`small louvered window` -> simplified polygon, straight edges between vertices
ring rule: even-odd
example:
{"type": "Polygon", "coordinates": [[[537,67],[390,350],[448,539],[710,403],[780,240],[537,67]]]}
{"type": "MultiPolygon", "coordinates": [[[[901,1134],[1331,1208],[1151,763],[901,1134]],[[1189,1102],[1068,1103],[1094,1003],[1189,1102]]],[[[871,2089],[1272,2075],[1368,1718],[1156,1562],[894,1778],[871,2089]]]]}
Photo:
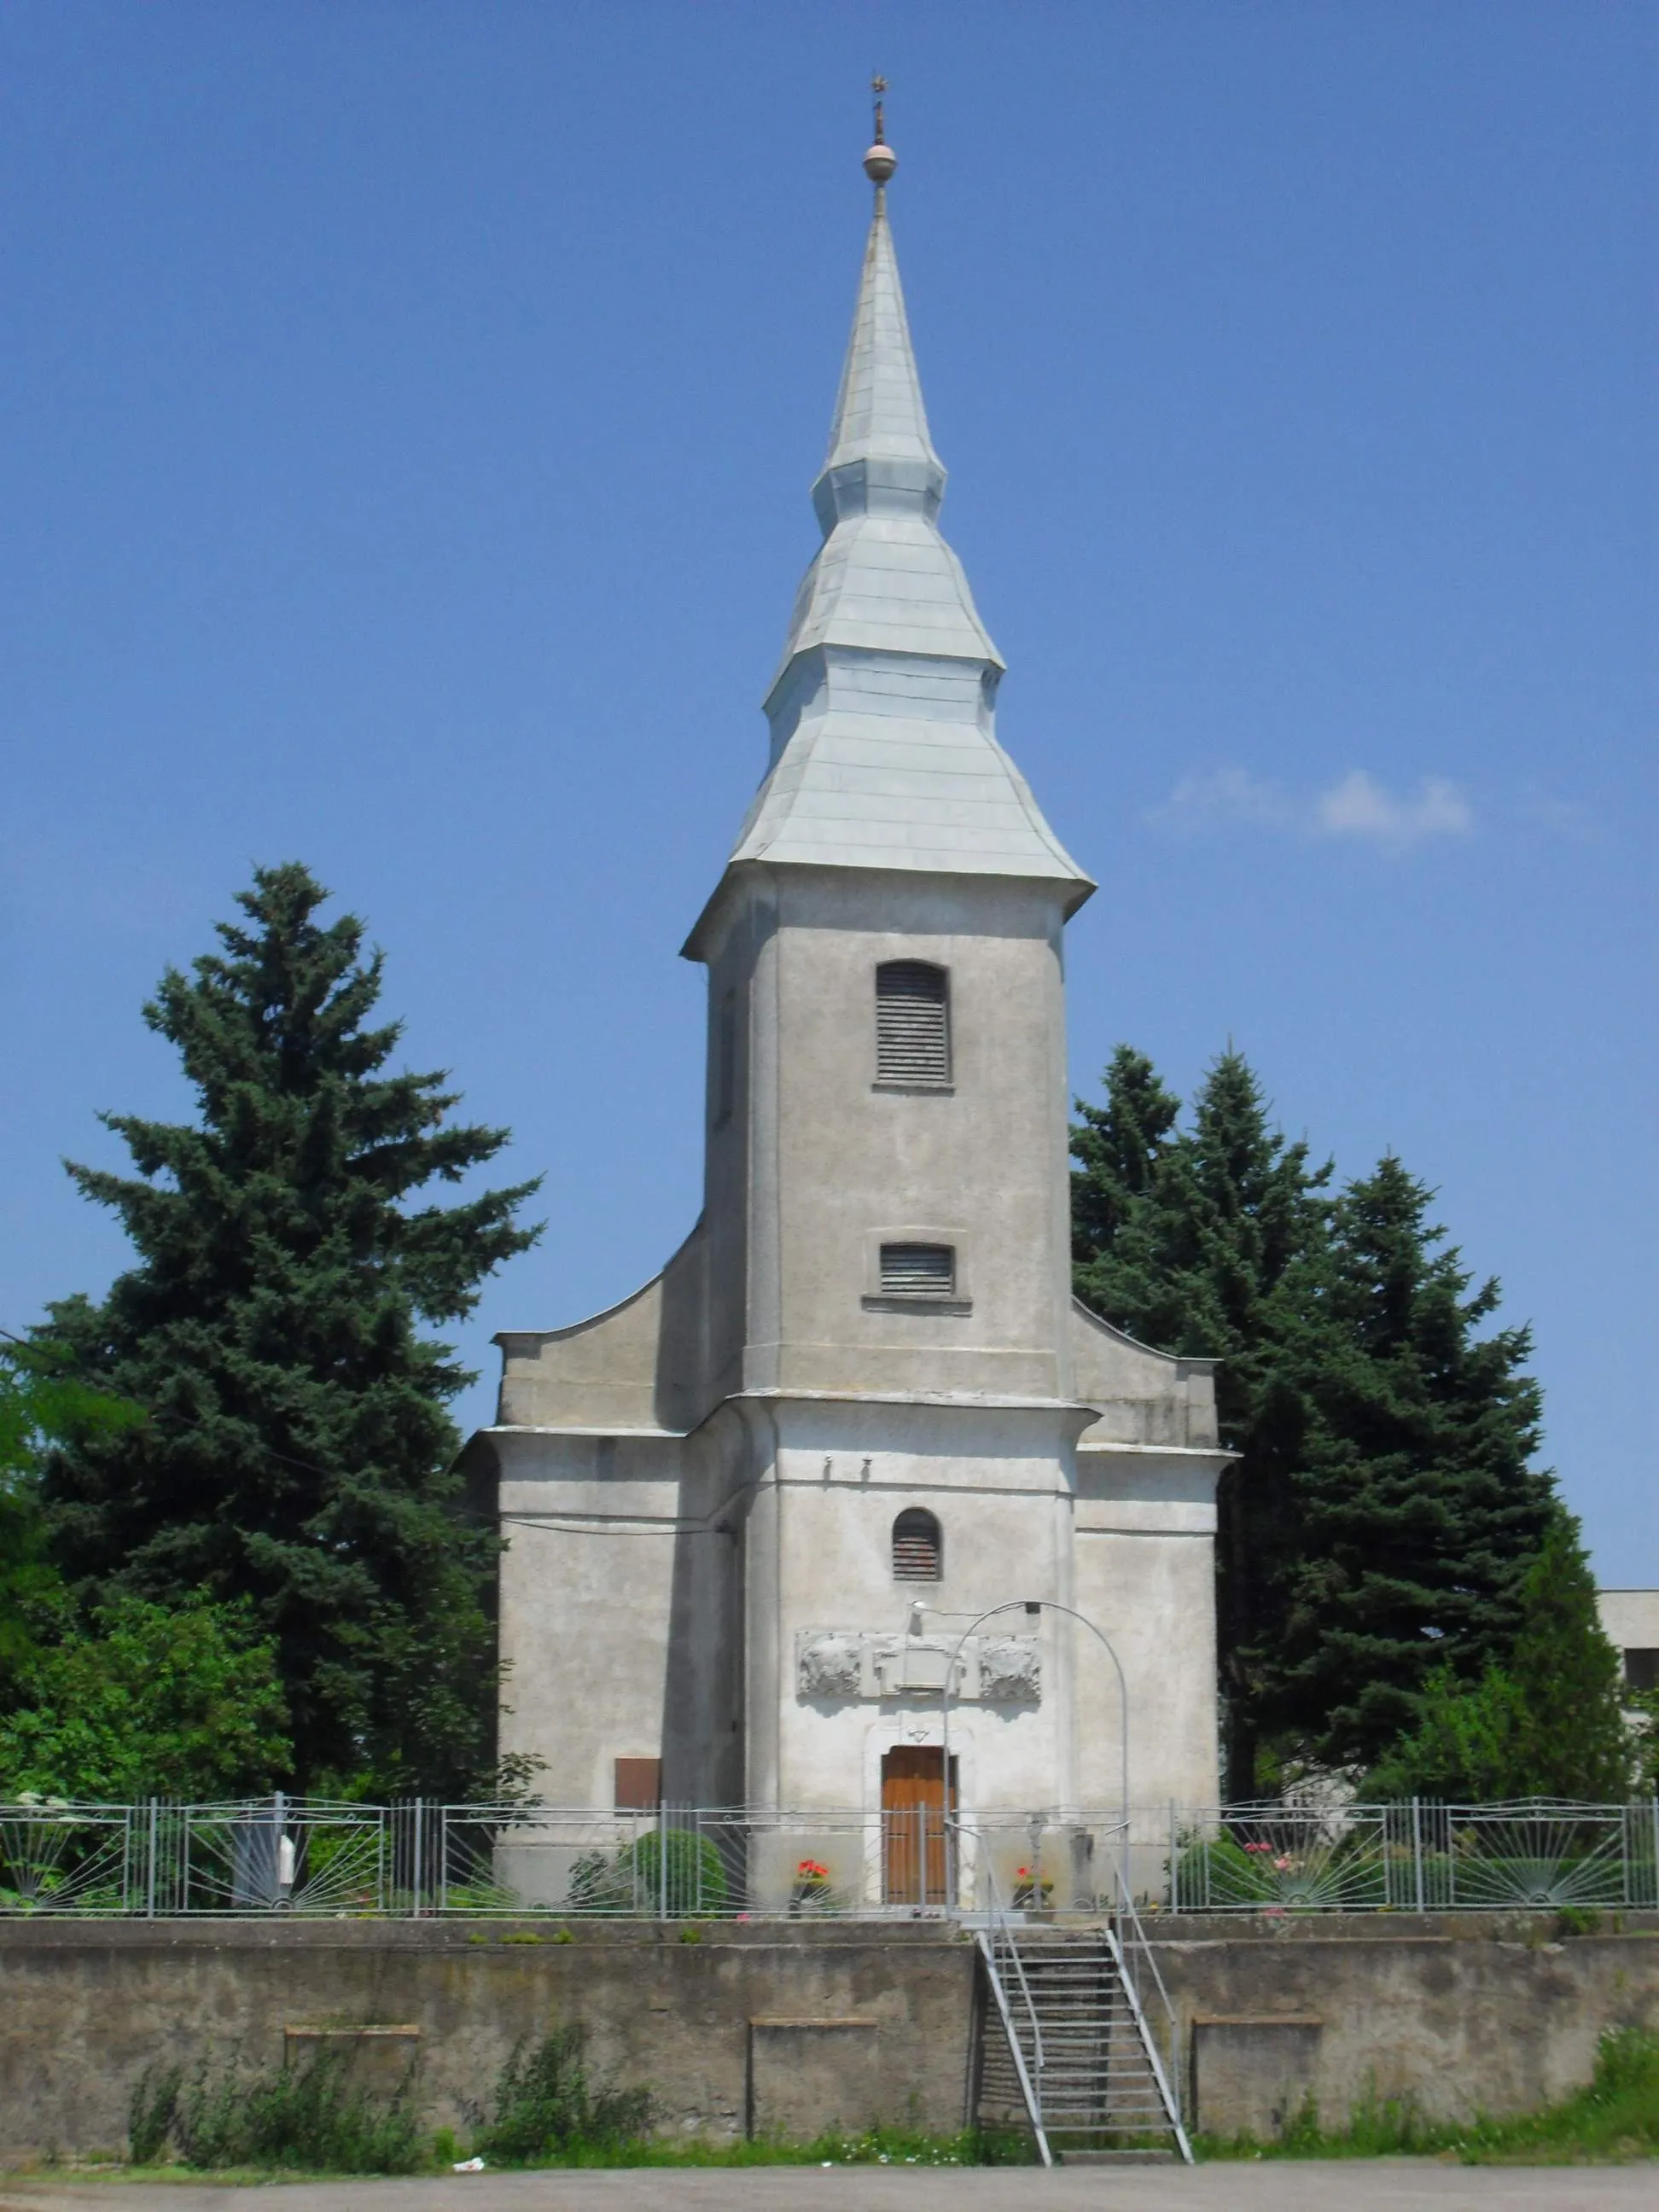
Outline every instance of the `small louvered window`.
{"type": "Polygon", "coordinates": [[[951,1082],[951,1066],[947,971],[941,968],[915,960],[885,963],[876,970],[877,1032],[877,1078],[878,1083],[945,1086],[951,1082]]]}
{"type": "Polygon", "coordinates": [[[940,1524],[932,1513],[921,1509],[909,1509],[899,1514],[892,1527],[893,1578],[908,1582],[939,1582],[942,1570],[942,1543],[940,1524]]]}
{"type": "Polygon", "coordinates": [[[880,1290],[883,1295],[927,1298],[953,1298],[956,1286],[956,1255],[951,1246],[919,1243],[882,1244],[879,1264],[880,1290]]]}

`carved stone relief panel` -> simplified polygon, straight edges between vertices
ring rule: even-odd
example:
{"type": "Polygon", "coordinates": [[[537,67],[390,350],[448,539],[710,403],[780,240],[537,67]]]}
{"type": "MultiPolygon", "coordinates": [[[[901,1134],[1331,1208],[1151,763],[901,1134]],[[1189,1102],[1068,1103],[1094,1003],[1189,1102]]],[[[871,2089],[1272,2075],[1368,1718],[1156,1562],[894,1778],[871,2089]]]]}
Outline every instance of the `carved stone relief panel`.
{"type": "MultiPolygon", "coordinates": [[[[852,1701],[940,1697],[957,1640],[948,1637],[917,1637],[842,1629],[800,1631],[797,1638],[797,1692],[802,1698],[852,1701]]],[[[963,1703],[1040,1704],[1042,1684],[1041,1647],[1036,1638],[969,1637],[962,1644],[951,1692],[953,1698],[963,1703]]]]}
{"type": "Polygon", "coordinates": [[[1042,1653],[1036,1638],[989,1638],[981,1642],[978,1653],[979,1698],[994,1702],[1040,1702],[1042,1687],[1042,1653]]]}
{"type": "Polygon", "coordinates": [[[822,1632],[804,1633],[798,1640],[798,1686],[800,1696],[817,1698],[858,1698],[863,1692],[864,1669],[862,1640],[856,1632],[822,1632]]]}

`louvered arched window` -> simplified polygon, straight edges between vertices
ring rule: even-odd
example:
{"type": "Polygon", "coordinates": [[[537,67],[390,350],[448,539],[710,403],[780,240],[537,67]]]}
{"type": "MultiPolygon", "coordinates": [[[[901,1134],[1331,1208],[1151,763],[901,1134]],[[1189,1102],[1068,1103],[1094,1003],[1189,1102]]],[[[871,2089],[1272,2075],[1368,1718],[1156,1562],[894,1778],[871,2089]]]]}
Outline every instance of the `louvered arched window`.
{"type": "Polygon", "coordinates": [[[924,1509],[908,1509],[898,1515],[892,1528],[893,1577],[897,1581],[933,1583],[942,1579],[942,1534],[937,1516],[924,1509]]]}
{"type": "Polygon", "coordinates": [[[951,1079],[948,976],[946,969],[927,963],[906,960],[884,963],[876,969],[877,1083],[908,1086],[948,1088],[951,1079]]]}

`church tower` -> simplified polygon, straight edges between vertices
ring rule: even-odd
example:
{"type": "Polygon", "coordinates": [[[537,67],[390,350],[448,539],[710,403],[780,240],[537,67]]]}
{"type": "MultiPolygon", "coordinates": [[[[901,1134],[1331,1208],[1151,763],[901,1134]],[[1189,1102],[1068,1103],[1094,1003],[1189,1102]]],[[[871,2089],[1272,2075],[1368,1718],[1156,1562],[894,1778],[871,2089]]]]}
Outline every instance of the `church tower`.
{"type": "Polygon", "coordinates": [[[1116,1802],[1125,1757],[1119,1701],[1091,1625],[1109,1638],[1127,1684],[1129,1789],[1140,1802],[1214,1799],[1213,1484],[1219,1468],[1209,1364],[1150,1352],[1085,1312],[1071,1297],[1063,928],[1094,887],[1058,840],[994,732],[1003,665],[938,521],[946,480],[924,410],[885,201],[896,161],[878,133],[866,161],[876,200],[826,459],[811,491],[823,542],[802,581],[766,705],[771,763],[718,883],[684,949],[708,975],[704,1212],[665,1273],[623,1305],[569,1329],[506,1335],[500,1420],[473,1448],[497,1476],[502,1516],[503,1746],[544,1759],[543,1796],[562,1806],[644,1802],[869,1810],[945,1791],[941,1691],[951,1665],[951,1781],[964,1809],[1102,1807],[1116,1802]]]}

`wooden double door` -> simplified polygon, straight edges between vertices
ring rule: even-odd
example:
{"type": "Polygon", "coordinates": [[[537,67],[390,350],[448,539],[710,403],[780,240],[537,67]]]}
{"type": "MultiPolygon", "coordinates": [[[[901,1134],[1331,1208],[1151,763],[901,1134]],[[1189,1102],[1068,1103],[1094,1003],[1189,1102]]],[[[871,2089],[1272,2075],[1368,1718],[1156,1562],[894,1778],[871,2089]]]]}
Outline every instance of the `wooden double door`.
{"type": "Polygon", "coordinates": [[[957,1759],[951,1758],[948,1808],[943,1751],[939,1747],[896,1747],[884,1755],[882,1764],[883,1878],[884,1900],[890,1905],[936,1905],[948,1903],[950,1855],[945,1816],[957,1807],[957,1759]]]}

